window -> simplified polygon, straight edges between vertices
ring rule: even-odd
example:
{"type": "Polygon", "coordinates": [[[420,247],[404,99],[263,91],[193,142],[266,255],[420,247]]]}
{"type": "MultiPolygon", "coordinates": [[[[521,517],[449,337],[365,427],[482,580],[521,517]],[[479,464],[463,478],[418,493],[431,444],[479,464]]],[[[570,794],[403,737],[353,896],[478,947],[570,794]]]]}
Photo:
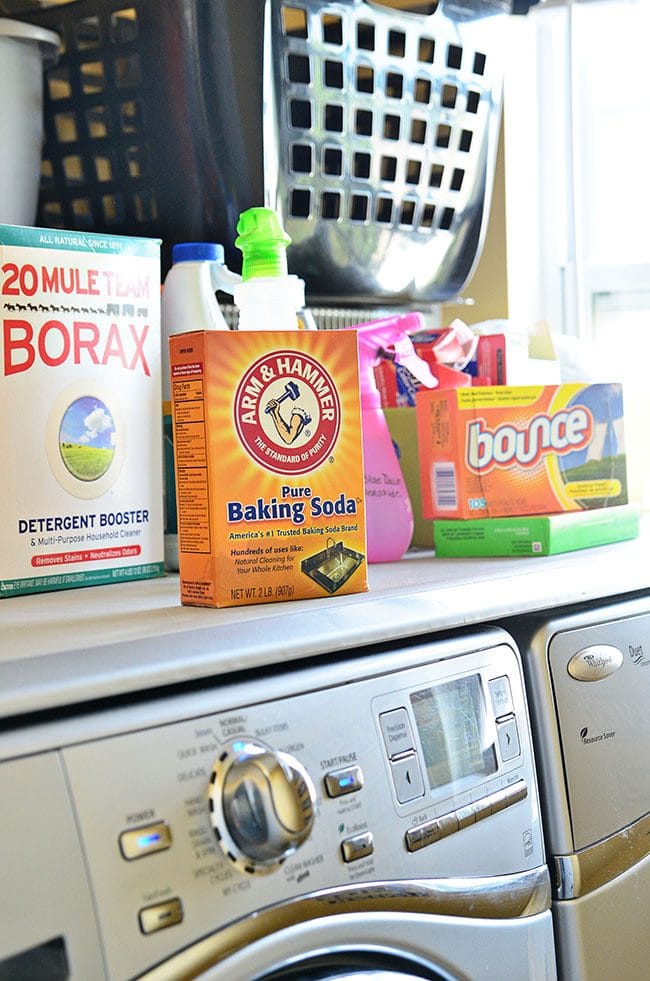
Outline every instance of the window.
{"type": "Polygon", "coordinates": [[[546,320],[553,331],[592,345],[593,364],[624,384],[629,480],[634,485],[634,470],[644,469],[643,488],[637,487],[636,499],[650,496],[650,453],[642,432],[650,407],[645,365],[650,364],[650,181],[648,177],[647,39],[650,35],[650,3],[646,0],[544,0],[525,17],[512,18],[505,75],[504,120],[507,213],[509,317],[521,323],[546,320]]]}

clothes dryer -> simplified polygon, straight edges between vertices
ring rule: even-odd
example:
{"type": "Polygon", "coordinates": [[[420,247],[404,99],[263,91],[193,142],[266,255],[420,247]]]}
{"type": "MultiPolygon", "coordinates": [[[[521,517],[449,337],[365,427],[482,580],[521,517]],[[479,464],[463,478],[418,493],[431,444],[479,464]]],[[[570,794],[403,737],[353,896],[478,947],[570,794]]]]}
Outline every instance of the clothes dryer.
{"type": "Polygon", "coordinates": [[[650,686],[650,596],[591,605],[509,626],[519,641],[524,662],[541,787],[543,816],[554,891],[553,912],[560,976],[568,981],[609,981],[615,972],[628,981],[646,981],[650,975],[650,686]]]}

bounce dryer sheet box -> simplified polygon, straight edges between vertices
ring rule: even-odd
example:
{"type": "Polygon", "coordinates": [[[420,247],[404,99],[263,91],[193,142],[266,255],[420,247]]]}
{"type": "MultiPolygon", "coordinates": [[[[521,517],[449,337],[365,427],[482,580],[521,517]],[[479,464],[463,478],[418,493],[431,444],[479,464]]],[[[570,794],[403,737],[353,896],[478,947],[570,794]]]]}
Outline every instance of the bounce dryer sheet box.
{"type": "Polygon", "coordinates": [[[0,597],[30,593],[163,575],[160,401],[160,244],[154,240],[0,225],[1,413],[0,439],[4,464],[0,490],[0,597]]]}
{"type": "Polygon", "coordinates": [[[435,548],[437,557],[504,556],[543,556],[572,551],[637,538],[639,531],[639,511],[633,504],[585,511],[521,517],[515,516],[482,519],[452,520],[439,519],[434,522],[435,548]]]}
{"type": "Polygon", "coordinates": [[[367,585],[365,522],[357,341],[356,331],[226,332],[200,331],[171,337],[170,352],[179,539],[179,565],[182,603],[189,605],[223,607],[366,591],[367,585]]]}
{"type": "Polygon", "coordinates": [[[418,393],[416,405],[423,515],[428,518],[475,518],[577,511],[627,504],[626,462],[624,449],[622,387],[618,384],[572,383],[547,386],[494,386],[418,393]]]}

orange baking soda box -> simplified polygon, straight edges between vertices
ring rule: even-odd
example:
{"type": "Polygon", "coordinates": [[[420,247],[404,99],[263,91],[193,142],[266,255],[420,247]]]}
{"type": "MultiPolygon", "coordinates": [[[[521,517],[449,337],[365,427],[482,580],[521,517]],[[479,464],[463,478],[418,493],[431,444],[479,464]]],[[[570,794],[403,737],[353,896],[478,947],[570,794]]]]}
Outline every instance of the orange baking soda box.
{"type": "Polygon", "coordinates": [[[221,607],[359,592],[367,590],[364,488],[356,332],[258,331],[227,332],[199,331],[171,337],[170,352],[179,539],[179,567],[182,604],[221,607]]]}
{"type": "Polygon", "coordinates": [[[493,386],[418,393],[416,407],[423,514],[425,518],[471,518],[568,512],[626,504],[628,499],[623,424],[623,401],[621,384],[575,383],[552,386],[493,386]]]}

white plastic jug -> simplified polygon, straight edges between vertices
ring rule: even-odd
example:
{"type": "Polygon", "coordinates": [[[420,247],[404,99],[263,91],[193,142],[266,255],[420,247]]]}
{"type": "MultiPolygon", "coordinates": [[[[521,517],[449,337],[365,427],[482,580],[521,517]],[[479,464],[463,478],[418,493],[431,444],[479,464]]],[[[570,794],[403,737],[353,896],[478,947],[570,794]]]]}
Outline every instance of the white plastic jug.
{"type": "Polygon", "coordinates": [[[178,544],[172,420],[171,415],[171,387],[169,353],[169,339],[171,335],[197,330],[229,330],[215,295],[217,289],[230,294],[241,279],[224,264],[224,250],[220,244],[207,242],[189,242],[174,245],[172,249],[172,265],[165,279],[161,298],[163,451],[164,481],[164,523],[165,565],[169,571],[178,571],[178,544]]]}
{"type": "Polygon", "coordinates": [[[0,156],[0,223],[26,225],[33,225],[36,217],[39,185],[43,126],[42,106],[43,68],[55,62],[60,42],[58,35],[42,28],[10,19],[0,18],[0,141],[3,150],[0,156]]]}

